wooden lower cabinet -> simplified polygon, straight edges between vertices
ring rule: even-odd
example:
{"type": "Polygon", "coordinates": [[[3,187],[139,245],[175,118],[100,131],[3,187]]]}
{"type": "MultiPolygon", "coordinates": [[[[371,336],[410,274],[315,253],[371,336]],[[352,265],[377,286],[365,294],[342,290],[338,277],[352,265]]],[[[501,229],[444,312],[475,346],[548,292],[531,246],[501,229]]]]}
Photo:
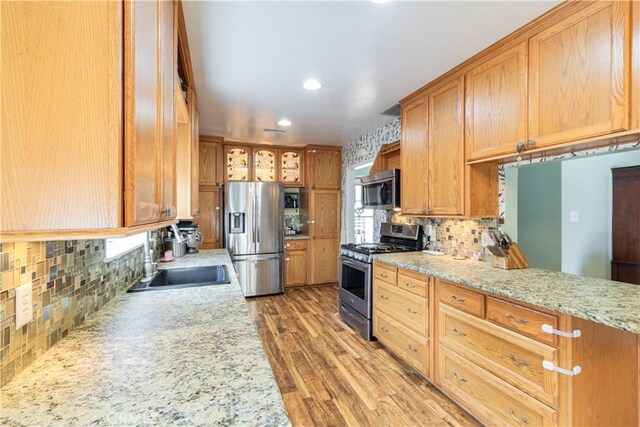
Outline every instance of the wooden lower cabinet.
{"type": "Polygon", "coordinates": [[[220,187],[200,186],[199,192],[200,208],[200,213],[194,219],[198,224],[203,237],[203,242],[200,249],[216,249],[222,247],[222,190],[220,187]]]}
{"type": "Polygon", "coordinates": [[[567,426],[637,426],[639,422],[640,344],[638,335],[560,313],[492,295],[485,292],[376,261],[374,265],[373,334],[381,343],[428,379],[485,425],[567,426]],[[561,331],[581,330],[579,338],[568,338],[542,332],[543,323],[561,331]],[[582,369],[578,375],[566,375],[553,367],[571,370],[578,365],[582,369]]]}
{"type": "Polygon", "coordinates": [[[299,286],[307,284],[307,242],[303,240],[293,240],[289,241],[285,240],[285,254],[284,275],[285,287],[299,286]]]}
{"type": "Polygon", "coordinates": [[[338,275],[339,239],[335,238],[314,238],[309,241],[309,284],[313,284],[338,283],[338,275]]]}

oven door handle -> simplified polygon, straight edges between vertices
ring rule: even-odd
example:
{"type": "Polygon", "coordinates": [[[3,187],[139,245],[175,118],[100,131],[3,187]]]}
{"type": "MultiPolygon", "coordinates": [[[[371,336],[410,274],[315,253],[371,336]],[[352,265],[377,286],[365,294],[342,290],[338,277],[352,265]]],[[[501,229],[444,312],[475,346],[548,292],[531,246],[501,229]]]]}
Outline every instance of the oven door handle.
{"type": "Polygon", "coordinates": [[[344,256],[341,256],[340,259],[341,259],[341,263],[350,267],[357,268],[355,269],[363,270],[368,268],[368,264],[363,262],[350,260],[344,256]]]}

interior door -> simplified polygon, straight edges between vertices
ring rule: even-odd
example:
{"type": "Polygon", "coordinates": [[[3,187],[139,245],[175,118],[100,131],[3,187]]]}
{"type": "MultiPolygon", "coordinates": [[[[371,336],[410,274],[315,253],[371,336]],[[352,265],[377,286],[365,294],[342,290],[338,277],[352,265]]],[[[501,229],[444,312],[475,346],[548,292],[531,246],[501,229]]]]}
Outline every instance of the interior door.
{"type": "Polygon", "coordinates": [[[276,253],[281,253],[284,249],[283,245],[284,225],[284,185],[276,183],[266,183],[257,182],[253,183],[254,189],[254,230],[255,254],[276,253]]]}

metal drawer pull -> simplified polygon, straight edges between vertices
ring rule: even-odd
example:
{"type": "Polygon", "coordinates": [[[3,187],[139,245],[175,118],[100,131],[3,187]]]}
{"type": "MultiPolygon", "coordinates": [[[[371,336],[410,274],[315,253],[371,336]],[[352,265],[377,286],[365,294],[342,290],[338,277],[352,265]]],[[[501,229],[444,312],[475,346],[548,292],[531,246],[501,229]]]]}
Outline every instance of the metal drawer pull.
{"type": "Polygon", "coordinates": [[[526,367],[530,366],[529,362],[525,361],[519,361],[513,354],[509,354],[508,357],[516,366],[521,366],[526,367]]]}
{"type": "Polygon", "coordinates": [[[451,329],[452,331],[453,332],[459,336],[462,336],[463,337],[468,335],[464,332],[459,332],[455,327],[451,329]]]}
{"type": "Polygon", "coordinates": [[[546,333],[550,334],[554,334],[558,335],[562,337],[571,338],[577,338],[581,336],[581,330],[577,329],[572,331],[573,332],[566,332],[555,329],[554,329],[552,325],[546,324],[541,325],[541,330],[546,333]]]}
{"type": "Polygon", "coordinates": [[[407,308],[407,311],[412,314],[417,314],[418,312],[414,310],[410,309],[412,308],[407,308]]]}
{"type": "Polygon", "coordinates": [[[581,373],[581,367],[578,365],[574,367],[570,370],[562,368],[558,366],[554,365],[554,363],[550,361],[543,360],[542,365],[545,370],[555,371],[568,376],[575,376],[581,373]]]}
{"type": "Polygon", "coordinates": [[[460,298],[455,295],[451,295],[451,299],[457,301],[461,303],[463,303],[467,300],[464,298],[460,298]]]}
{"type": "Polygon", "coordinates": [[[406,283],[406,285],[405,283],[406,287],[411,288],[415,288],[416,286],[414,284],[406,283]]]}
{"type": "Polygon", "coordinates": [[[387,278],[389,277],[385,274],[381,273],[380,276],[383,278],[387,278]]]}
{"type": "Polygon", "coordinates": [[[380,297],[385,300],[387,300],[390,298],[386,296],[381,294],[380,297]]]}
{"type": "Polygon", "coordinates": [[[514,321],[514,319],[517,323],[526,324],[528,323],[528,319],[522,319],[524,318],[518,319],[516,320],[514,316],[510,313],[505,313],[506,316],[508,320],[514,321]]]}
{"type": "Polygon", "coordinates": [[[380,328],[383,332],[387,332],[388,334],[389,330],[388,329],[382,326],[380,328]]]}
{"type": "Polygon", "coordinates": [[[528,424],[529,422],[527,418],[523,417],[521,418],[516,415],[514,410],[511,408],[509,408],[509,414],[517,421],[524,424],[528,424]]]}
{"type": "Polygon", "coordinates": [[[412,345],[408,344],[408,348],[414,352],[418,352],[418,349],[414,348],[412,345]]]}
{"type": "Polygon", "coordinates": [[[453,375],[458,381],[459,382],[464,383],[468,381],[463,377],[460,377],[454,370],[453,375]]]}

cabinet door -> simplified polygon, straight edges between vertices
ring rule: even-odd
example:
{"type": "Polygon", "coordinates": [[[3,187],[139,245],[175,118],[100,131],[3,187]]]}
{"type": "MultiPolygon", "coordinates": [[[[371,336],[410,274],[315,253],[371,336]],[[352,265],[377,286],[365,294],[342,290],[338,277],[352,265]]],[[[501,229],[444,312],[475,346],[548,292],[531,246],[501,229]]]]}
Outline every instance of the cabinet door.
{"type": "Polygon", "coordinates": [[[426,170],[427,154],[426,150],[427,136],[427,101],[422,98],[402,107],[401,174],[401,206],[403,214],[426,214],[427,174],[426,170]]]}
{"type": "Polygon", "coordinates": [[[466,74],[466,93],[465,128],[467,159],[476,159],[515,152],[517,143],[525,143],[527,139],[527,46],[525,42],[488,60],[466,74]]]}
{"type": "Polygon", "coordinates": [[[206,142],[201,139],[199,149],[199,184],[202,185],[214,185],[212,186],[222,185],[221,172],[221,166],[222,148],[219,142],[206,142]]]}
{"type": "Polygon", "coordinates": [[[225,168],[225,181],[251,181],[251,149],[247,147],[237,146],[225,146],[225,156],[224,160],[225,168]]]}
{"type": "Polygon", "coordinates": [[[313,238],[309,244],[309,284],[334,283],[338,281],[338,258],[339,238],[313,238]]]}
{"type": "Polygon", "coordinates": [[[303,163],[303,150],[280,149],[279,152],[279,165],[280,181],[287,186],[304,186],[303,178],[304,176],[303,163]]]}
{"type": "Polygon", "coordinates": [[[285,286],[298,285],[303,285],[307,283],[307,251],[292,251],[290,252],[286,252],[285,257],[285,286]]]}
{"type": "Polygon", "coordinates": [[[629,43],[630,2],[596,2],[536,35],[530,39],[529,82],[529,136],[534,147],[544,146],[598,136],[627,129],[629,120],[629,72],[630,68],[629,43]]]}
{"type": "Polygon", "coordinates": [[[340,231],[340,222],[341,194],[339,191],[329,190],[313,190],[310,195],[309,212],[309,233],[312,238],[335,238],[339,237],[340,231]]]}
{"type": "Polygon", "coordinates": [[[176,217],[176,178],[177,115],[175,91],[177,68],[177,6],[172,2],[161,2],[162,24],[161,55],[162,69],[162,201],[161,219],[167,219],[176,217]]]}
{"type": "Polygon", "coordinates": [[[255,181],[266,182],[275,182],[278,180],[277,169],[277,150],[266,148],[256,148],[253,152],[253,161],[255,181]]]}
{"type": "Polygon", "coordinates": [[[463,77],[460,77],[439,87],[428,95],[428,115],[429,119],[428,146],[428,215],[462,215],[464,198],[464,165],[463,102],[463,77]]]}
{"type": "Polygon", "coordinates": [[[190,173],[191,193],[191,216],[197,216],[200,210],[199,197],[199,111],[195,92],[191,87],[189,89],[191,104],[191,169],[190,173]]]}
{"type": "Polygon", "coordinates": [[[160,121],[162,109],[161,73],[161,60],[158,45],[161,34],[160,27],[161,3],[157,1],[133,2],[125,2],[125,120],[125,226],[131,226],[160,220],[161,202],[161,156],[162,148],[160,130],[160,121]]]}
{"type": "Polygon", "coordinates": [[[199,225],[203,238],[202,249],[215,249],[221,247],[221,219],[222,211],[221,190],[219,187],[205,186],[201,186],[199,192],[200,208],[200,212],[195,220],[199,225]]]}
{"type": "Polygon", "coordinates": [[[341,189],[341,172],[342,166],[341,151],[337,150],[327,150],[313,149],[308,151],[307,150],[308,165],[310,173],[309,175],[311,188],[316,189],[341,189]]]}
{"type": "Polygon", "coordinates": [[[122,106],[123,89],[121,65],[122,58],[123,28],[122,4],[118,2],[2,2],[0,6],[0,49],[2,57],[0,87],[0,184],[0,232],[23,231],[116,228],[122,226],[122,167],[123,149],[122,106]]]}

